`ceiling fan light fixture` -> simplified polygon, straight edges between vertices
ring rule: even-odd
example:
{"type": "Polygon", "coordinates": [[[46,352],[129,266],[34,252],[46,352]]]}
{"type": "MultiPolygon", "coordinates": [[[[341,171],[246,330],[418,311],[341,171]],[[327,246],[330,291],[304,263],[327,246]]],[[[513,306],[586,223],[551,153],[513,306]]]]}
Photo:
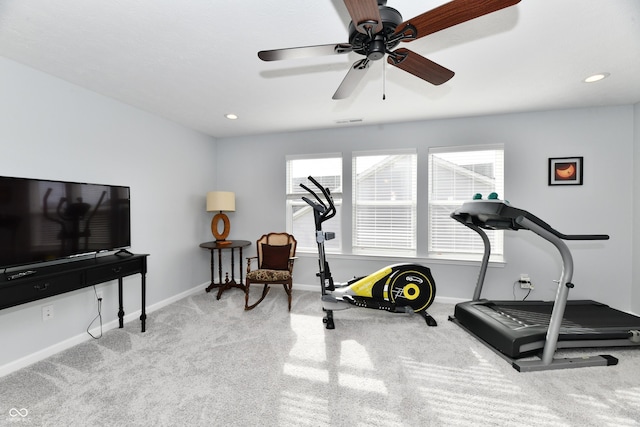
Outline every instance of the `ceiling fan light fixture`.
{"type": "Polygon", "coordinates": [[[588,83],[593,83],[604,79],[610,76],[610,73],[600,73],[592,75],[584,79],[583,82],[588,83]]]}

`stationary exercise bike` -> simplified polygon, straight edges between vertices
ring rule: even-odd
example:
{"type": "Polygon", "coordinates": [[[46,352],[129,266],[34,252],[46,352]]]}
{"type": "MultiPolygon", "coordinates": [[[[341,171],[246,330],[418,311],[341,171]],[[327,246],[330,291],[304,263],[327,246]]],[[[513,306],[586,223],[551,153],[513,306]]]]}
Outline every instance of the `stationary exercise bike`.
{"type": "Polygon", "coordinates": [[[333,311],[357,307],[377,309],[397,313],[420,313],[429,326],[437,326],[437,321],[425,311],[433,302],[436,290],[435,283],[429,268],[421,265],[404,263],[387,266],[367,276],[355,278],[342,285],[334,283],[325,254],[324,242],[335,238],[335,232],[323,232],[322,224],[336,215],[336,209],[329,189],[322,186],[310,175],[309,179],[323,194],[323,200],[315,192],[303,184],[299,185],[312,195],[315,201],[303,196],[302,199],[313,208],[319,259],[319,275],[322,292],[322,304],[326,315],[323,321],[328,329],[334,329],[333,311]]]}

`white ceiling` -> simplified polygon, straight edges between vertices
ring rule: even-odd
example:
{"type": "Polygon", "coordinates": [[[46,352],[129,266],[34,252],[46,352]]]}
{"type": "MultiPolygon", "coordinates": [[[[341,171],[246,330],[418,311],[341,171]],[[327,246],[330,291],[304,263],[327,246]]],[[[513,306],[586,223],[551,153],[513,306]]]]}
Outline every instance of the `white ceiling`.
{"type": "MultiPolygon", "coordinates": [[[[80,86],[217,137],[501,113],[592,106],[640,103],[640,0],[523,0],[517,5],[402,45],[456,72],[454,78],[441,86],[433,86],[392,66],[386,66],[386,85],[383,81],[383,61],[376,61],[350,99],[337,101],[330,99],[353,62],[362,57],[353,54],[263,63],[256,55],[259,50],[348,42],[347,25],[350,19],[342,0],[289,1],[281,0],[0,0],[0,55],[80,86]],[[610,77],[594,85],[581,82],[583,78],[598,72],[610,72],[610,77]],[[230,122],[224,114],[233,112],[241,117],[230,122]]],[[[447,0],[388,0],[387,5],[401,11],[404,21],[442,4],[447,0]]]]}

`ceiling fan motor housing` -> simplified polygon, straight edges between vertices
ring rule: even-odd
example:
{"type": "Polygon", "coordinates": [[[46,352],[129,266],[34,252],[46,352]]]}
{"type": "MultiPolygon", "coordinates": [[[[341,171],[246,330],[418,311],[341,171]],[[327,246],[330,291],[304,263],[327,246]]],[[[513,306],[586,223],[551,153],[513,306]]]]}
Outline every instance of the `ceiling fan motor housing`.
{"type": "Polygon", "coordinates": [[[379,9],[383,27],[381,31],[372,35],[362,33],[357,30],[352,21],[349,25],[349,42],[353,48],[353,51],[366,57],[371,60],[377,60],[383,58],[386,53],[398,45],[399,41],[388,42],[388,38],[394,33],[398,25],[403,22],[401,14],[397,10],[387,6],[381,5],[379,9]]]}

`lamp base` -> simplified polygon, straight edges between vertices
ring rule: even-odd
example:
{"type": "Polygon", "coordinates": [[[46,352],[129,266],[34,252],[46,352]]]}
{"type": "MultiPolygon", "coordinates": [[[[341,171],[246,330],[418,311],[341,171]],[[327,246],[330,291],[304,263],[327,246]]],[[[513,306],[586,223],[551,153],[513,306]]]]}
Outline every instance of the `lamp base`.
{"type": "Polygon", "coordinates": [[[229,234],[230,228],[230,224],[228,216],[222,212],[220,212],[213,217],[211,224],[211,228],[213,236],[215,237],[218,244],[225,244],[219,242],[225,242],[229,234]],[[223,229],[221,233],[219,231],[219,223],[221,220],[223,223],[223,229]]]}

